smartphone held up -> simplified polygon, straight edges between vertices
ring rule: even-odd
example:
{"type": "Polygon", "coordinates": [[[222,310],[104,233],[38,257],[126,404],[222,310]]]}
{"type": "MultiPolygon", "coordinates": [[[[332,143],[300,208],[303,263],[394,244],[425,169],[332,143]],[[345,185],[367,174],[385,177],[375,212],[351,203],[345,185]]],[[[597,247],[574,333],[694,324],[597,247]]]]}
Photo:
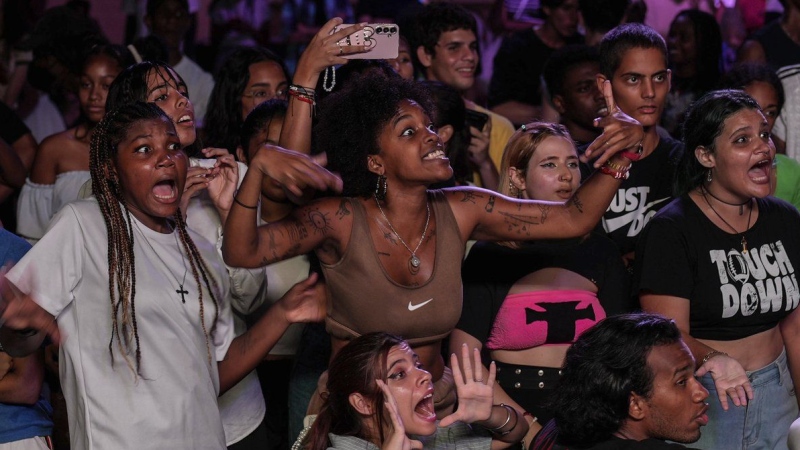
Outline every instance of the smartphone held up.
{"type": "MultiPolygon", "coordinates": [[[[349,35],[339,41],[339,45],[344,46],[357,45],[366,47],[367,51],[360,53],[346,54],[342,55],[343,58],[352,59],[392,59],[397,58],[399,47],[399,27],[395,24],[390,24],[382,23],[380,24],[368,24],[364,28],[349,35]]],[[[335,27],[331,34],[335,33],[344,28],[352,26],[352,24],[342,24],[335,27]]]]}

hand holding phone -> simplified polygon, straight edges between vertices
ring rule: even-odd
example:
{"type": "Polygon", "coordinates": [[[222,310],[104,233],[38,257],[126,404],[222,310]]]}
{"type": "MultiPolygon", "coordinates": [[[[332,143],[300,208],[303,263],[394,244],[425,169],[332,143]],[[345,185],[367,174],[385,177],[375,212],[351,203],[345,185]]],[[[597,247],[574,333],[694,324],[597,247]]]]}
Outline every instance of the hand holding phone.
{"type": "Polygon", "coordinates": [[[466,111],[466,124],[477,129],[477,130],[482,131],[489,119],[489,117],[487,114],[467,108],[466,111]]]}
{"type": "MultiPolygon", "coordinates": [[[[340,47],[357,45],[366,47],[367,51],[362,53],[342,54],[341,57],[348,59],[390,59],[397,58],[399,49],[399,27],[395,24],[368,24],[361,30],[355,32],[336,42],[340,47]]],[[[332,33],[336,32],[352,25],[342,24],[335,27],[332,33]]]]}

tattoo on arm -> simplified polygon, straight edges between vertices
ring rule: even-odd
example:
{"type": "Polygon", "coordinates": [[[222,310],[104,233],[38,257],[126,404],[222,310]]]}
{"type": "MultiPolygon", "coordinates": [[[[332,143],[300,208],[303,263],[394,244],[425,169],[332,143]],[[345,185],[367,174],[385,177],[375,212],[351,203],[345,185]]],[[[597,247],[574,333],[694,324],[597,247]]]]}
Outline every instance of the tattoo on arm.
{"type": "Polygon", "coordinates": [[[519,214],[514,214],[503,212],[499,213],[504,216],[504,220],[507,225],[509,232],[514,231],[519,235],[530,236],[530,227],[533,225],[538,225],[543,223],[543,219],[532,216],[519,214]]]}
{"type": "Polygon", "coordinates": [[[476,201],[476,196],[474,192],[468,191],[464,191],[463,193],[462,191],[463,197],[460,201],[463,203],[464,202],[469,202],[475,205],[476,201]]]}
{"type": "Polygon", "coordinates": [[[336,216],[341,220],[346,216],[350,215],[351,213],[349,209],[348,208],[348,200],[344,199],[342,199],[339,205],[339,207],[336,213],[336,216]]]}
{"type": "Polygon", "coordinates": [[[581,213],[583,213],[583,204],[576,192],[569,201],[567,206],[572,205],[581,213]]]}
{"type": "Polygon", "coordinates": [[[495,201],[495,197],[494,195],[490,195],[489,198],[487,205],[485,206],[485,210],[487,213],[491,213],[493,210],[495,201]]]}
{"type": "Polygon", "coordinates": [[[288,231],[289,239],[291,243],[298,243],[304,238],[308,237],[308,232],[305,226],[299,221],[298,221],[288,226],[288,231]]]}
{"type": "Polygon", "coordinates": [[[541,224],[544,224],[546,220],[550,210],[550,206],[548,205],[541,205],[540,203],[539,208],[541,214],[540,221],[541,224]]]}
{"type": "Polygon", "coordinates": [[[331,226],[328,218],[328,214],[322,212],[317,209],[308,211],[306,218],[310,226],[313,230],[315,234],[327,235],[328,232],[334,230],[331,226]]]}

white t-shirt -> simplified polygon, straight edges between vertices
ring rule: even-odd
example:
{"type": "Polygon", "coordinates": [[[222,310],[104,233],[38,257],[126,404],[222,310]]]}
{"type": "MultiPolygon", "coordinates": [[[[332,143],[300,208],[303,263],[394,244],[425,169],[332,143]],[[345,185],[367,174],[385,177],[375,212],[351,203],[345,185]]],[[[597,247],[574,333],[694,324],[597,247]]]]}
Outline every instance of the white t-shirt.
{"type": "MultiPolygon", "coordinates": [[[[256,371],[252,370],[248,375],[219,398],[219,407],[228,446],[235,444],[251,434],[263,421],[266,411],[266,406],[256,371]]],[[[242,310],[240,305],[250,303],[266,286],[266,278],[263,269],[248,269],[227,267],[227,273],[231,287],[231,306],[238,314],[233,315],[235,337],[245,333],[247,329],[244,320],[239,316],[249,312],[242,310]]],[[[203,190],[199,195],[191,199],[187,208],[186,220],[189,227],[209,241],[217,243],[217,249],[221,248],[222,228],[219,216],[207,191],[203,190]]],[[[190,166],[213,167],[216,159],[202,159],[190,158],[190,166]]],[[[239,162],[239,178],[238,185],[240,185],[247,170],[247,166],[239,162]]]]}
{"type": "MultiPolygon", "coordinates": [[[[208,359],[206,343],[200,321],[198,290],[186,253],[173,234],[162,234],[148,228],[131,216],[134,241],[135,275],[135,306],[141,356],[140,376],[136,377],[123,356],[115,338],[113,345],[113,365],[109,346],[112,328],[109,289],[106,227],[96,200],[92,198],[68,204],[55,216],[47,233],[7,275],[10,280],[56,318],[63,337],[59,362],[62,388],[66,399],[72,449],[168,448],[173,449],[225,449],[225,441],[217,403],[219,380],[216,362],[223,359],[233,338],[232,317],[227,296],[228,280],[218,275],[225,270],[221,259],[211,244],[190,230],[190,234],[216,282],[216,295],[220,306],[215,332],[208,337],[212,361],[208,359]],[[184,304],[176,291],[181,283],[188,292],[184,304]]],[[[215,308],[201,278],[206,329],[211,332],[215,308]]],[[[135,356],[131,350],[129,358],[135,363],[135,356]]]]}

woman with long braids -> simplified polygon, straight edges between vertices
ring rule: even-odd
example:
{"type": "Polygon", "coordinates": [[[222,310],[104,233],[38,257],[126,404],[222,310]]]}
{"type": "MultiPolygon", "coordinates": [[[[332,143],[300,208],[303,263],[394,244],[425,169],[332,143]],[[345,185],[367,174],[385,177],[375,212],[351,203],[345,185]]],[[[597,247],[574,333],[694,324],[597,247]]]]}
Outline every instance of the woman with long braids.
{"type": "MultiPolygon", "coordinates": [[[[61,380],[67,402],[72,448],[137,448],[145,442],[149,448],[221,449],[226,445],[216,397],[254,369],[291,321],[319,320],[325,311],[311,291],[316,277],[294,286],[295,294],[278,302],[245,334],[234,339],[224,265],[213,245],[186,227],[179,206],[189,164],[171,120],[154,104],[132,103],[109,113],[98,125],[92,139],[91,169],[94,197],[67,205],[54,219],[51,227],[32,252],[7,274],[7,282],[2,283],[1,320],[5,321],[0,340],[8,353],[16,355],[37,347],[46,333],[61,344],[60,361],[61,380]]],[[[311,179],[292,172],[293,179],[322,188],[335,184],[335,177],[301,157],[305,173],[315,173],[311,179]]],[[[274,166],[291,166],[299,158],[279,152],[271,152],[274,166]]],[[[269,172],[270,176],[283,183],[290,182],[281,173],[269,172]]]]}

